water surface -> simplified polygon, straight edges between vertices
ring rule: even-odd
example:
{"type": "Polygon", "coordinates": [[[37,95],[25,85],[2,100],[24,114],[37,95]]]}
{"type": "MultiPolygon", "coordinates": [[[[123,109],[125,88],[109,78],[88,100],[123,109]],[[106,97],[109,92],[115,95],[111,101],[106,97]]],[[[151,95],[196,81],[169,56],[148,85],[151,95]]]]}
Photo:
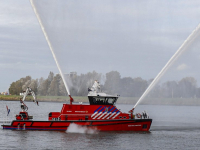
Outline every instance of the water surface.
{"type": "MultiPolygon", "coordinates": [[[[122,149],[138,149],[142,150],[161,149],[190,149],[192,150],[199,149],[200,145],[199,141],[200,139],[200,116],[199,118],[200,111],[199,107],[195,106],[175,106],[153,105],[139,105],[134,112],[140,112],[146,110],[150,116],[153,120],[153,121],[150,133],[132,132],[100,132],[93,134],[75,133],[71,133],[55,131],[22,131],[6,130],[0,129],[0,149],[71,149],[86,149],[90,150],[97,149],[107,149],[111,150],[122,149]]],[[[41,102],[39,107],[31,102],[25,102],[29,108],[29,115],[33,115],[35,120],[48,120],[48,113],[51,111],[60,111],[62,107],[62,103],[45,102],[41,102]]],[[[11,110],[10,114],[7,119],[14,119],[14,117],[20,110],[20,103],[16,101],[0,101],[0,111],[1,119],[6,117],[7,110],[6,109],[6,104],[11,110]]],[[[118,104],[117,107],[121,109],[121,111],[125,112],[129,110],[134,106],[130,105],[126,105],[118,104]]]]}

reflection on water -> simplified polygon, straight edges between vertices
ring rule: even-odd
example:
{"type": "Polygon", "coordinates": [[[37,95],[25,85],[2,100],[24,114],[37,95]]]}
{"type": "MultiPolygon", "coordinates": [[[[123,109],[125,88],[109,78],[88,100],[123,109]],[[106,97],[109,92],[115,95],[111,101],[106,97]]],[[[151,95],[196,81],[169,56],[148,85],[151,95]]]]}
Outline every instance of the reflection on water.
{"type": "MultiPolygon", "coordinates": [[[[135,113],[140,112],[146,110],[150,116],[153,120],[151,132],[147,133],[139,132],[99,132],[96,134],[74,133],[61,132],[53,131],[41,131],[11,130],[6,130],[0,129],[0,149],[59,149],[86,149],[90,150],[97,149],[116,149],[162,149],[160,148],[169,149],[198,149],[200,146],[199,142],[200,138],[200,120],[198,115],[200,111],[199,107],[193,106],[171,106],[149,105],[140,105],[135,109],[135,113]]],[[[48,113],[51,111],[60,111],[62,107],[62,103],[56,103],[40,102],[40,106],[38,107],[32,103],[27,102],[29,109],[29,114],[34,116],[34,120],[48,120],[48,113]]],[[[10,116],[8,116],[9,119],[13,119],[15,115],[19,113],[20,109],[20,102],[4,101],[0,101],[0,114],[2,118],[7,114],[6,109],[6,104],[11,109],[10,116]]],[[[129,110],[133,107],[130,105],[122,105],[118,104],[117,108],[118,107],[124,112],[129,110]]]]}

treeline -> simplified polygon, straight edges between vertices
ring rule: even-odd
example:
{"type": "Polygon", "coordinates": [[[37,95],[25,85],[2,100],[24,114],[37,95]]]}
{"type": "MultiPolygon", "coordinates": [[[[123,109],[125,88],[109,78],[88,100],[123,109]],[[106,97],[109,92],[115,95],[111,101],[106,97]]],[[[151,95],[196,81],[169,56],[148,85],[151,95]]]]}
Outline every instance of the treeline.
{"type": "MultiPolygon", "coordinates": [[[[69,87],[70,92],[72,96],[85,96],[88,94],[88,90],[93,84],[95,80],[99,80],[101,84],[101,90],[109,94],[119,94],[125,97],[140,97],[146,89],[152,80],[145,80],[140,77],[135,78],[129,77],[121,77],[120,73],[116,71],[107,72],[105,76],[94,71],[84,74],[78,75],[74,72],[64,75],[66,80],[69,87]]],[[[47,78],[45,79],[41,77],[40,79],[33,79],[29,76],[22,78],[17,81],[12,83],[9,89],[9,93],[13,95],[18,95],[28,87],[31,87],[37,95],[46,96],[63,96],[67,95],[66,88],[65,90],[64,84],[60,75],[58,74],[55,75],[53,72],[50,72],[47,78]]],[[[200,97],[200,89],[197,85],[197,81],[192,77],[186,77],[178,81],[168,81],[157,86],[151,91],[149,95],[150,97],[169,98],[189,98],[194,97],[192,98],[200,97]]]]}

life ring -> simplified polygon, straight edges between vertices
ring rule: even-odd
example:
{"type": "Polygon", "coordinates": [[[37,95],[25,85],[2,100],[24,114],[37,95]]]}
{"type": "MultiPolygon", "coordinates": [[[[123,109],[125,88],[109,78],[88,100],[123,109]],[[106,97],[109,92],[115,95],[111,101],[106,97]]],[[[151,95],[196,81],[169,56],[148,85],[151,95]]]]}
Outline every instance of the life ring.
{"type": "Polygon", "coordinates": [[[137,118],[141,118],[142,115],[139,113],[136,114],[137,118]]]}

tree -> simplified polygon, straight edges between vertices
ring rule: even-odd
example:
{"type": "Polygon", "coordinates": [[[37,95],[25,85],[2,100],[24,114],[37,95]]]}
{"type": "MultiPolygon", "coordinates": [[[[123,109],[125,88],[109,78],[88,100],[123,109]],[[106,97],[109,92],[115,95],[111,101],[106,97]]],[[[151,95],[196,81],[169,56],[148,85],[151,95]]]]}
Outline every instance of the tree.
{"type": "Polygon", "coordinates": [[[31,81],[32,80],[27,80],[22,86],[23,91],[24,91],[28,88],[26,87],[30,87],[31,81]]]}
{"type": "Polygon", "coordinates": [[[47,95],[51,95],[50,90],[50,86],[54,78],[54,73],[52,72],[50,72],[47,79],[48,83],[47,84],[47,95]]]}
{"type": "Polygon", "coordinates": [[[136,77],[138,78],[134,78],[133,81],[133,89],[132,90],[134,91],[131,91],[135,93],[134,94],[133,96],[136,97],[140,97],[144,92],[148,86],[147,81],[142,79],[141,77],[136,77]]]}
{"type": "Polygon", "coordinates": [[[33,90],[36,95],[38,91],[38,79],[34,80],[35,79],[32,79],[30,84],[29,87],[33,90]]]}
{"type": "Polygon", "coordinates": [[[15,87],[16,82],[12,82],[9,89],[9,93],[13,95],[17,95],[16,88],[15,89],[16,85],[15,87]]]}
{"type": "Polygon", "coordinates": [[[133,82],[134,82],[132,78],[130,77],[124,77],[126,78],[122,78],[120,81],[120,95],[122,96],[126,96],[130,97],[133,96],[134,91],[133,86],[133,82]]]}
{"type": "Polygon", "coordinates": [[[61,78],[59,86],[59,91],[60,95],[65,96],[67,95],[67,92],[63,81],[62,78],[61,78]]]}
{"type": "Polygon", "coordinates": [[[37,93],[38,95],[42,95],[42,85],[44,81],[44,78],[42,77],[38,80],[38,84],[37,93]]]}
{"type": "Polygon", "coordinates": [[[89,72],[86,74],[82,74],[78,76],[79,75],[69,76],[66,77],[67,81],[68,84],[70,89],[71,95],[82,96],[86,96],[88,93],[88,88],[90,88],[93,84],[95,80],[101,81],[101,77],[102,75],[94,71],[93,72],[89,72]]]}
{"type": "Polygon", "coordinates": [[[119,72],[115,71],[110,71],[112,72],[106,73],[106,80],[104,86],[104,87],[106,90],[107,91],[112,94],[115,94],[120,92],[120,81],[121,77],[119,72]]]}
{"type": "Polygon", "coordinates": [[[54,77],[54,73],[50,71],[49,76],[48,74],[48,79],[49,83],[51,83],[54,77]]]}
{"type": "Polygon", "coordinates": [[[163,93],[163,97],[172,98],[179,97],[178,88],[178,83],[175,81],[168,81],[162,84],[163,93]]]}
{"type": "Polygon", "coordinates": [[[50,85],[48,94],[52,96],[60,96],[60,92],[59,88],[61,77],[58,73],[53,79],[50,85]]]}
{"type": "Polygon", "coordinates": [[[9,91],[10,94],[15,95],[19,95],[23,90],[25,84],[29,85],[27,84],[30,83],[31,77],[29,76],[24,77],[26,78],[20,78],[22,79],[15,81],[17,82],[13,82],[10,86],[9,91]]]}
{"type": "Polygon", "coordinates": [[[178,82],[179,91],[180,97],[185,97],[187,98],[194,97],[196,93],[197,83],[196,79],[195,79],[192,77],[186,77],[184,78],[178,82]]]}
{"type": "Polygon", "coordinates": [[[46,96],[48,91],[49,83],[48,79],[47,79],[43,81],[40,86],[39,90],[40,92],[39,91],[40,95],[46,96]]]}
{"type": "MultiPolygon", "coordinates": [[[[28,87],[32,88],[32,89],[36,94],[45,96],[48,95],[67,95],[67,93],[62,79],[59,74],[55,75],[51,71],[46,79],[42,78],[38,79],[32,79],[31,76],[27,76],[16,81],[11,83],[9,90],[9,93],[13,95],[18,95],[24,90],[28,87]]],[[[116,71],[113,71],[106,73],[104,82],[105,81],[104,85],[101,85],[103,91],[109,94],[119,94],[123,96],[134,97],[140,97],[146,89],[153,79],[147,81],[139,77],[135,78],[127,77],[121,78],[120,73],[116,71]]],[[[159,97],[174,98],[179,97],[187,98],[196,97],[200,97],[200,88],[197,87],[197,82],[195,78],[191,77],[186,77],[177,82],[175,81],[167,81],[162,84],[157,84],[149,94],[148,96],[153,97],[159,97]]],[[[88,94],[88,90],[93,84],[95,80],[101,81],[104,79],[102,74],[101,74],[94,71],[83,74],[77,75],[76,73],[65,75],[65,78],[69,87],[69,90],[72,96],[85,96],[88,94]]]]}

